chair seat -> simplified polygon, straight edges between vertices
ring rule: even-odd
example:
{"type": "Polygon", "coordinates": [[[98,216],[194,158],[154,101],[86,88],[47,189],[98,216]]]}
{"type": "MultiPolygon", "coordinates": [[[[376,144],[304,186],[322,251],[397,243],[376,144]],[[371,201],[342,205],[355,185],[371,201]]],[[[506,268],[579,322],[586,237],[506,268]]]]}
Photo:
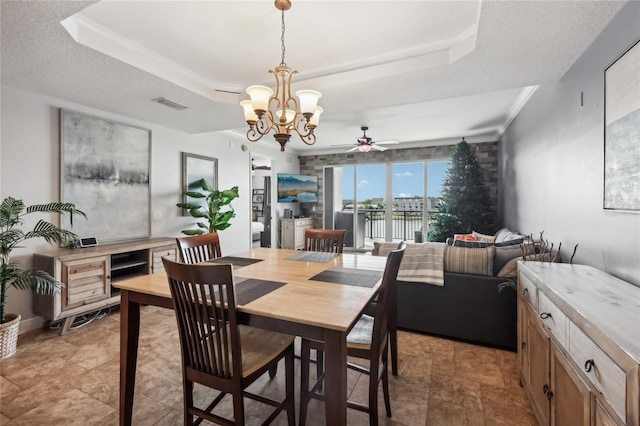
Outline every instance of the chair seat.
{"type": "Polygon", "coordinates": [[[247,377],[259,370],[271,361],[276,356],[284,351],[289,345],[293,344],[294,338],[295,337],[288,335],[243,325],[239,326],[242,348],[243,377],[247,377]]]}
{"type": "Polygon", "coordinates": [[[364,314],[360,318],[347,337],[347,347],[356,347],[360,349],[370,347],[372,340],[374,320],[374,317],[364,314]]]}

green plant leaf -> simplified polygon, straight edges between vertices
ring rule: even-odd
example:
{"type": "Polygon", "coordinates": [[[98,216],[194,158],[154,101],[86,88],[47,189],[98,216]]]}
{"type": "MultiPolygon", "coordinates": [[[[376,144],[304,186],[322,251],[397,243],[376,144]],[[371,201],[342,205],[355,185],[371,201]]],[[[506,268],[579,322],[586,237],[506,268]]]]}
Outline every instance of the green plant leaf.
{"type": "Polygon", "coordinates": [[[198,198],[198,199],[207,197],[205,196],[207,195],[200,192],[192,191],[187,191],[189,192],[185,192],[185,195],[192,198],[198,198]]]}
{"type": "Polygon", "coordinates": [[[205,233],[201,230],[197,229],[191,229],[189,230],[183,230],[181,231],[183,234],[191,236],[196,235],[201,235],[205,233]]]}

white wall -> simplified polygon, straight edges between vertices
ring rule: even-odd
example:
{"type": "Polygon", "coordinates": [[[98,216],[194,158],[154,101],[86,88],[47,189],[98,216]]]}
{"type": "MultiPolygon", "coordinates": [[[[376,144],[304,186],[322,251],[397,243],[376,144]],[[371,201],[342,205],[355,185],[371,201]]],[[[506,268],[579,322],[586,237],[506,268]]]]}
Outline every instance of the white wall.
{"type": "MultiPolygon", "coordinates": [[[[237,185],[241,196],[232,203],[236,213],[232,226],[220,234],[223,254],[229,255],[250,249],[251,191],[250,152],[242,149],[242,145],[251,145],[252,150],[266,153],[273,158],[277,166],[275,172],[298,173],[299,163],[296,157],[278,151],[279,145],[269,137],[255,144],[217,132],[193,135],[111,113],[13,88],[1,86],[0,199],[10,196],[24,200],[26,204],[45,203],[60,200],[59,109],[64,108],[152,130],[151,205],[153,220],[151,226],[151,237],[173,237],[181,235],[181,229],[190,228],[194,221],[190,216],[184,217],[175,205],[181,201],[182,188],[181,151],[218,158],[219,189],[225,189],[237,185]]],[[[40,327],[43,320],[31,311],[31,293],[11,289],[8,297],[7,312],[22,314],[21,332],[40,327]]],[[[24,248],[14,251],[11,259],[25,269],[32,265],[32,253],[50,248],[41,241],[28,241],[24,248]]],[[[58,218],[53,214],[50,219],[54,224],[60,224],[58,218]]]]}
{"type": "Polygon", "coordinates": [[[507,130],[500,142],[500,172],[501,208],[506,225],[513,229],[536,235],[545,230],[545,237],[556,244],[563,242],[564,259],[568,259],[575,244],[579,244],[574,263],[588,264],[640,286],[640,214],[607,211],[603,210],[604,141],[604,69],[640,38],[640,2],[629,2],[562,78],[558,83],[545,85],[538,89],[507,130]],[[583,91],[584,105],[579,104],[583,91]]]}

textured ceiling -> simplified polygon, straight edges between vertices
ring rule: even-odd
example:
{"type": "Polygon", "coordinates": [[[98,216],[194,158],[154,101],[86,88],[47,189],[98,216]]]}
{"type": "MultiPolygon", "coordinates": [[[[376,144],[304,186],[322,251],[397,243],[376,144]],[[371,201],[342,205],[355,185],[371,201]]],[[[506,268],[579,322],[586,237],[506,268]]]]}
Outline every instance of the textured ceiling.
{"type": "MultiPolygon", "coordinates": [[[[294,136],[286,149],[300,154],[345,151],[348,147],[333,146],[354,143],[362,125],[368,125],[373,140],[396,139],[401,143],[390,148],[457,142],[463,136],[471,142],[496,140],[535,86],[559,80],[625,3],[616,1],[296,1],[286,14],[286,63],[300,72],[293,80],[297,88],[313,88],[323,93],[320,103],[324,108],[314,147],[307,147],[294,136]]],[[[1,83],[191,133],[224,130],[243,136],[246,128],[238,102],[247,96],[219,91],[243,92],[250,84],[272,84],[267,71],[280,62],[280,14],[271,1],[98,1],[1,1],[1,83]],[[178,112],[150,101],[162,96],[189,107],[178,112]]],[[[260,142],[278,147],[270,134],[260,142]]]]}

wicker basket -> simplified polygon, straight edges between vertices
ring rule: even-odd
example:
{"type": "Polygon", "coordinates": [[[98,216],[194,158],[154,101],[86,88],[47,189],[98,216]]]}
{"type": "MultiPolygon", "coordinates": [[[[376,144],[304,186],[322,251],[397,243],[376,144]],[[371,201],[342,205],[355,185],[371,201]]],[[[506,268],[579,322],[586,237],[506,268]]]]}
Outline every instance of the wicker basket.
{"type": "Polygon", "coordinates": [[[19,333],[19,324],[21,319],[21,315],[11,314],[7,314],[5,323],[0,324],[0,359],[8,358],[15,354],[17,346],[17,342],[19,333]]]}

